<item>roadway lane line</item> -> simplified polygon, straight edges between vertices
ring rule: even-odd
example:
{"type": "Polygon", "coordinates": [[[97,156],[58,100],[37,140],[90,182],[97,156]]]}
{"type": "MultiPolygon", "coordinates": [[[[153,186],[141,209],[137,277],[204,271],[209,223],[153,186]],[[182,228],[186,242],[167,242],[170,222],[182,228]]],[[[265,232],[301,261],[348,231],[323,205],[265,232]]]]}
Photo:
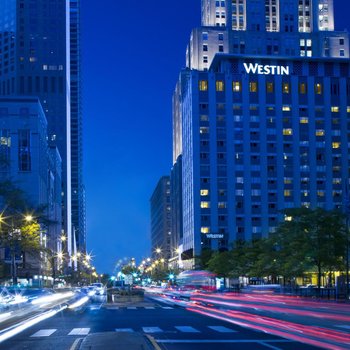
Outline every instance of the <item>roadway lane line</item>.
{"type": "Polygon", "coordinates": [[[67,335],[88,335],[90,331],[90,328],[75,328],[71,330],[71,332],[67,335]]]}
{"type": "Polygon", "coordinates": [[[148,333],[161,333],[164,331],[158,327],[142,327],[143,331],[143,332],[148,333]]]}
{"type": "Polygon", "coordinates": [[[172,307],[162,307],[162,309],[168,309],[166,310],[175,309],[172,307]]]}
{"type": "Polygon", "coordinates": [[[80,342],[84,339],[82,338],[79,338],[75,339],[75,340],[69,350],[77,350],[79,345],[80,345],[80,342]]]}
{"type": "Polygon", "coordinates": [[[207,327],[217,332],[222,333],[235,333],[238,331],[235,331],[226,327],[222,326],[209,326],[207,327]]]}
{"type": "Polygon", "coordinates": [[[180,331],[180,332],[189,333],[199,333],[201,332],[196,329],[190,326],[176,326],[174,327],[180,331]]]}
{"type": "Polygon", "coordinates": [[[44,329],[37,331],[37,332],[30,336],[33,337],[47,337],[51,335],[58,330],[56,329],[44,329]]]}

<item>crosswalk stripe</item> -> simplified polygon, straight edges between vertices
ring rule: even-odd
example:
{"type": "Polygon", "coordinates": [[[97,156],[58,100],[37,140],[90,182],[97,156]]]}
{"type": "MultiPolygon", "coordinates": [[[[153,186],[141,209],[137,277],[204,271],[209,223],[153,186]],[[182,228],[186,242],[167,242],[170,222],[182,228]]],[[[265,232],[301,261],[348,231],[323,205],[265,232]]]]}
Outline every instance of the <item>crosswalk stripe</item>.
{"type": "Polygon", "coordinates": [[[47,337],[51,335],[58,330],[56,329],[44,329],[37,331],[37,332],[30,336],[33,337],[47,337]]]}
{"type": "Polygon", "coordinates": [[[209,326],[207,327],[215,331],[222,333],[232,333],[237,332],[233,330],[223,326],[209,326]]]}
{"type": "Polygon", "coordinates": [[[72,329],[70,333],[67,335],[85,335],[89,334],[90,330],[90,328],[76,328],[72,329]]]}
{"type": "Polygon", "coordinates": [[[160,333],[164,331],[158,327],[142,327],[143,331],[143,332],[148,333],[160,333]]]}
{"type": "Polygon", "coordinates": [[[131,333],[135,331],[131,328],[116,328],[115,331],[118,332],[124,332],[131,333]]]}
{"type": "Polygon", "coordinates": [[[175,326],[175,328],[182,332],[187,333],[199,333],[201,332],[196,329],[190,326],[175,326]]]}
{"type": "Polygon", "coordinates": [[[162,307],[162,309],[173,309],[173,307],[162,307]]]}

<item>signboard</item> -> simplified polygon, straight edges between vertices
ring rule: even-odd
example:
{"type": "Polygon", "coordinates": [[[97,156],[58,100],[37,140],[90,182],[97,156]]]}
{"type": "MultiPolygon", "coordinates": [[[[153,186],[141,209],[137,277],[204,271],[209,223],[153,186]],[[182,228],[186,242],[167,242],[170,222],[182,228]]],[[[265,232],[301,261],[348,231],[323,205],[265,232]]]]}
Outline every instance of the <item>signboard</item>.
{"type": "Polygon", "coordinates": [[[273,65],[263,65],[256,63],[243,63],[244,68],[247,74],[269,75],[289,75],[290,73],[289,66],[273,65]]]}

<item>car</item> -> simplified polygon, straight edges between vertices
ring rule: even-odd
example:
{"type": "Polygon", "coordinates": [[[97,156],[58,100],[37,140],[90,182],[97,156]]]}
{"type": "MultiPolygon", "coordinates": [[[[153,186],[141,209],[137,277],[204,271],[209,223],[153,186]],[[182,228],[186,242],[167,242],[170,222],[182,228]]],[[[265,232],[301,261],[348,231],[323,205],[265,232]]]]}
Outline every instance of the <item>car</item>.
{"type": "Polygon", "coordinates": [[[106,294],[105,293],[105,288],[103,284],[101,283],[92,283],[88,288],[96,292],[95,293],[95,294],[100,295],[106,294]]]}

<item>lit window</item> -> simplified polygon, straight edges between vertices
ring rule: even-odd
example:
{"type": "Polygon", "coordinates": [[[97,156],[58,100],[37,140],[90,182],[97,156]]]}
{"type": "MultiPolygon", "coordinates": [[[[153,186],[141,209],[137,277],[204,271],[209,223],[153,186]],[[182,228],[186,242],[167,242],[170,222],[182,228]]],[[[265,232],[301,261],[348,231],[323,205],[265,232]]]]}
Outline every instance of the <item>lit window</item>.
{"type": "Polygon", "coordinates": [[[308,124],[308,118],[306,117],[301,117],[300,119],[300,123],[303,124],[308,124]]]}
{"type": "Polygon", "coordinates": [[[284,190],[284,196],[286,197],[290,197],[292,192],[291,190],[284,190]]]}
{"type": "Polygon", "coordinates": [[[201,227],[201,232],[202,234],[206,234],[210,233],[210,228],[208,227],[201,227]]]}
{"type": "Polygon", "coordinates": [[[258,90],[258,83],[256,82],[250,82],[249,86],[250,88],[250,92],[257,92],[258,90]]]}
{"type": "Polygon", "coordinates": [[[293,135],[293,133],[292,129],[288,128],[287,129],[283,129],[283,135],[288,136],[289,136],[293,135]]]}
{"type": "Polygon", "coordinates": [[[233,81],[232,83],[232,87],[234,92],[240,92],[241,90],[241,83],[238,81],[233,81]]]}
{"type": "Polygon", "coordinates": [[[200,191],[200,195],[203,196],[208,196],[209,194],[209,190],[207,189],[201,189],[200,191]]]}
{"type": "Polygon", "coordinates": [[[347,106],[347,113],[350,113],[350,106],[347,106]]]}
{"type": "Polygon", "coordinates": [[[341,143],[339,142],[332,142],[332,147],[333,149],[337,149],[340,148],[341,143]]]}
{"type": "Polygon", "coordinates": [[[331,112],[333,112],[338,113],[339,111],[339,107],[337,106],[332,106],[331,108],[331,112]]]}
{"type": "Polygon", "coordinates": [[[302,94],[306,94],[306,84],[304,83],[300,83],[299,86],[299,93],[302,94]]]}
{"type": "Polygon", "coordinates": [[[283,83],[282,90],[283,93],[289,94],[290,92],[290,90],[289,83],[283,83]]]}
{"type": "Polygon", "coordinates": [[[219,209],[223,209],[227,207],[227,203],[225,202],[218,202],[218,207],[219,209]]]}
{"type": "Polygon", "coordinates": [[[292,178],[284,178],[284,184],[292,184],[292,178]]]}
{"type": "Polygon", "coordinates": [[[322,197],[326,196],[325,195],[325,192],[321,190],[317,191],[317,196],[322,197]]]}
{"type": "Polygon", "coordinates": [[[324,136],[325,135],[325,131],[321,129],[317,129],[319,130],[316,130],[316,136],[324,136]]]}
{"type": "Polygon", "coordinates": [[[282,111],[286,112],[287,111],[291,111],[291,107],[289,106],[284,105],[283,107],[282,105],[282,111]]]}
{"type": "Polygon", "coordinates": [[[199,83],[199,90],[202,91],[207,91],[208,89],[208,81],[206,80],[200,80],[199,83]]]}
{"type": "Polygon", "coordinates": [[[205,134],[209,133],[209,127],[200,127],[200,134],[205,134]]]}
{"type": "Polygon", "coordinates": [[[322,94],[322,84],[318,83],[316,83],[315,86],[315,94],[322,94]]]}
{"type": "Polygon", "coordinates": [[[224,92],[224,82],[220,80],[218,81],[216,81],[216,91],[222,92],[223,90],[224,92]]]}
{"type": "Polygon", "coordinates": [[[210,208],[210,202],[206,201],[201,201],[201,208],[210,208]]]}
{"type": "Polygon", "coordinates": [[[342,180],[341,178],[334,178],[333,180],[333,184],[337,185],[341,184],[342,180]]]}
{"type": "Polygon", "coordinates": [[[274,86],[273,82],[267,82],[266,85],[266,89],[267,93],[273,93],[274,91],[274,86]]]}
{"type": "Polygon", "coordinates": [[[288,222],[292,221],[292,216],[285,216],[285,221],[290,221],[288,222]]]}

